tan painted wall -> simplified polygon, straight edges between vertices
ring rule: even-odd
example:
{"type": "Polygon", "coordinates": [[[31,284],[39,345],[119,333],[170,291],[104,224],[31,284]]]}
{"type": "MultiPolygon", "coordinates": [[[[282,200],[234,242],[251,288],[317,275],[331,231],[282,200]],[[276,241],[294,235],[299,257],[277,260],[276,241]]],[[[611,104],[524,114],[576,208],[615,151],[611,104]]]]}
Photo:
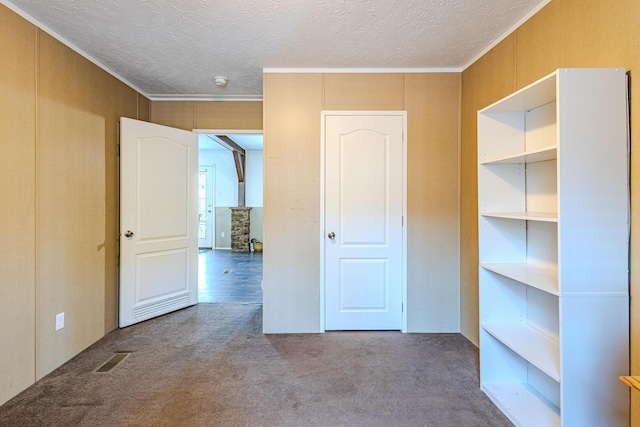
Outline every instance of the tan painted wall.
{"type": "MultiPolygon", "coordinates": [[[[640,68],[640,2],[633,0],[600,1],[596,0],[553,0],[500,44],[463,73],[462,92],[461,203],[461,331],[476,344],[478,339],[477,286],[477,232],[476,151],[476,111],[509,93],[523,87],[558,68],[567,67],[623,67],[631,72],[631,202],[632,224],[637,223],[640,210],[640,144],[640,86],[638,82],[640,68]]],[[[631,373],[640,376],[640,300],[636,297],[640,291],[640,227],[631,227],[631,373]]],[[[640,425],[640,405],[638,391],[632,393],[632,425],[640,425]]]]}
{"type": "Polygon", "coordinates": [[[0,404],[77,354],[117,326],[117,261],[118,231],[117,128],[119,116],[148,118],[149,102],[135,91],[58,42],[5,7],[0,5],[0,42],[4,47],[0,51],[0,83],[3,95],[0,99],[0,142],[3,154],[0,158],[0,191],[3,200],[0,209],[0,331],[0,385],[0,404]],[[65,328],[54,332],[55,314],[65,311],[65,328]]]}
{"type": "Polygon", "coordinates": [[[2,199],[0,206],[0,287],[0,370],[0,405],[35,381],[35,217],[36,213],[35,192],[35,119],[36,91],[36,41],[37,31],[34,27],[7,10],[4,6],[0,6],[0,42],[4,45],[0,51],[0,82],[2,95],[0,99],[0,142],[1,146],[0,165],[0,192],[2,199]]]}
{"type": "Polygon", "coordinates": [[[266,333],[287,332],[317,332],[320,327],[320,119],[321,110],[408,110],[408,243],[408,331],[459,331],[458,170],[460,74],[455,73],[437,74],[264,74],[264,240],[267,244],[263,257],[264,267],[264,329],[266,333]]]}
{"type": "MultiPolygon", "coordinates": [[[[324,109],[404,109],[408,110],[409,156],[408,236],[409,324],[411,330],[457,330],[458,282],[460,278],[460,328],[466,336],[477,342],[477,277],[476,110],[560,67],[621,66],[631,70],[632,79],[640,66],[639,1],[555,0],[462,74],[462,142],[458,152],[458,123],[459,76],[454,74],[397,75],[271,74],[265,75],[265,239],[274,250],[265,252],[265,303],[265,325],[274,332],[292,323],[297,331],[317,331],[319,324],[319,225],[320,111],[324,109]],[[458,266],[458,237],[461,262],[458,266]]],[[[0,187],[3,197],[0,212],[0,306],[0,331],[0,342],[12,342],[11,347],[0,345],[0,404],[115,327],[117,314],[117,117],[122,115],[183,128],[262,129],[262,103],[150,102],[0,5],[0,55],[3,96],[0,100],[0,187]],[[65,310],[67,321],[64,331],[53,333],[54,314],[65,310]]],[[[637,300],[632,307],[632,372],[640,375],[640,312],[637,300]]],[[[638,292],[640,233],[632,228],[631,294],[638,292]]],[[[632,85],[632,147],[640,142],[638,85],[632,85]]],[[[638,210],[639,168],[633,168],[640,151],[632,150],[632,219],[638,210]]]]}
{"type": "Polygon", "coordinates": [[[263,126],[262,117],[262,101],[157,101],[153,101],[150,108],[151,112],[150,117],[150,122],[187,130],[200,129],[231,130],[261,130],[263,126]]]}
{"type": "Polygon", "coordinates": [[[515,36],[509,36],[462,74],[462,104],[460,178],[461,193],[460,198],[460,298],[461,314],[460,318],[461,332],[478,346],[478,323],[479,319],[478,288],[478,228],[477,205],[478,201],[477,190],[477,110],[513,92],[515,87],[515,69],[513,65],[515,54],[515,36]]]}

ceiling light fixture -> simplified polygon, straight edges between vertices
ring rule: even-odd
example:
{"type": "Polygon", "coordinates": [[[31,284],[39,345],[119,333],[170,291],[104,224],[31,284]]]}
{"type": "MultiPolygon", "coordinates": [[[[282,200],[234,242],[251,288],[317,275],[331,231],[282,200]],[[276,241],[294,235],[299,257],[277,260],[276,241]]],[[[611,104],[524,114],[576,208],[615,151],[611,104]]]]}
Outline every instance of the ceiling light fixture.
{"type": "Polygon", "coordinates": [[[226,85],[228,80],[227,77],[223,76],[215,76],[214,79],[216,85],[220,87],[222,87],[226,85]]]}

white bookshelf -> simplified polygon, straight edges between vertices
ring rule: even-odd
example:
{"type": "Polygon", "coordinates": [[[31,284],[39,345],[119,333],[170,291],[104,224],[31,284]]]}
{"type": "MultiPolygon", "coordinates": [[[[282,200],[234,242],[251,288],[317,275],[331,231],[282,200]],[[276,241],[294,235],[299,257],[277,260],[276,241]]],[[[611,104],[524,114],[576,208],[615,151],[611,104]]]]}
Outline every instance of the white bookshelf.
{"type": "Polygon", "coordinates": [[[557,214],[552,212],[484,212],[481,216],[488,217],[503,218],[507,219],[528,220],[532,220],[546,222],[557,222],[557,214]]]}
{"type": "Polygon", "coordinates": [[[517,426],[626,426],[629,422],[629,392],[617,378],[629,373],[628,233],[629,227],[627,83],[625,69],[561,69],[478,112],[478,160],[480,326],[480,387],[517,426]]]}

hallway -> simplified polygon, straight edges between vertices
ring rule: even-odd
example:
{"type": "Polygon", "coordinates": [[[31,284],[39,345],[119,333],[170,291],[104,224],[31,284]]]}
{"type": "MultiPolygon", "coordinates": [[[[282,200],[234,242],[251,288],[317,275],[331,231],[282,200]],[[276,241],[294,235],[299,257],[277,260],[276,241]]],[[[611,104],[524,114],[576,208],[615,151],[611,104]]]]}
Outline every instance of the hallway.
{"type": "Polygon", "coordinates": [[[220,249],[216,250],[200,250],[198,256],[198,303],[205,303],[221,302],[226,303],[262,303],[263,298],[262,291],[262,252],[233,252],[220,249]]]}

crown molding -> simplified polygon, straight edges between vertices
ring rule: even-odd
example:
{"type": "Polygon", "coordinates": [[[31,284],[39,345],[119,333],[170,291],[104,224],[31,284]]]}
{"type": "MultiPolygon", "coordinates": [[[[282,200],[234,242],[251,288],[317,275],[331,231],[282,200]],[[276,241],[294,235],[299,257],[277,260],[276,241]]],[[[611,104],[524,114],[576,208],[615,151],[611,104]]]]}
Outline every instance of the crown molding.
{"type": "Polygon", "coordinates": [[[96,59],[91,56],[76,45],[63,37],[43,23],[21,9],[8,0],[0,0],[0,3],[4,5],[11,10],[29,22],[34,25],[89,61],[111,75],[142,95],[148,98],[147,94],[132,83],[96,59]]]}
{"type": "Polygon", "coordinates": [[[453,67],[446,67],[441,68],[263,68],[263,73],[322,73],[326,74],[335,73],[382,73],[386,74],[399,73],[403,73],[407,74],[412,73],[457,73],[463,71],[463,68],[453,67]]]}
{"type": "Polygon", "coordinates": [[[259,102],[264,101],[262,95],[240,95],[218,96],[207,94],[152,94],[150,95],[144,95],[152,101],[223,101],[257,101],[259,102]]]}

